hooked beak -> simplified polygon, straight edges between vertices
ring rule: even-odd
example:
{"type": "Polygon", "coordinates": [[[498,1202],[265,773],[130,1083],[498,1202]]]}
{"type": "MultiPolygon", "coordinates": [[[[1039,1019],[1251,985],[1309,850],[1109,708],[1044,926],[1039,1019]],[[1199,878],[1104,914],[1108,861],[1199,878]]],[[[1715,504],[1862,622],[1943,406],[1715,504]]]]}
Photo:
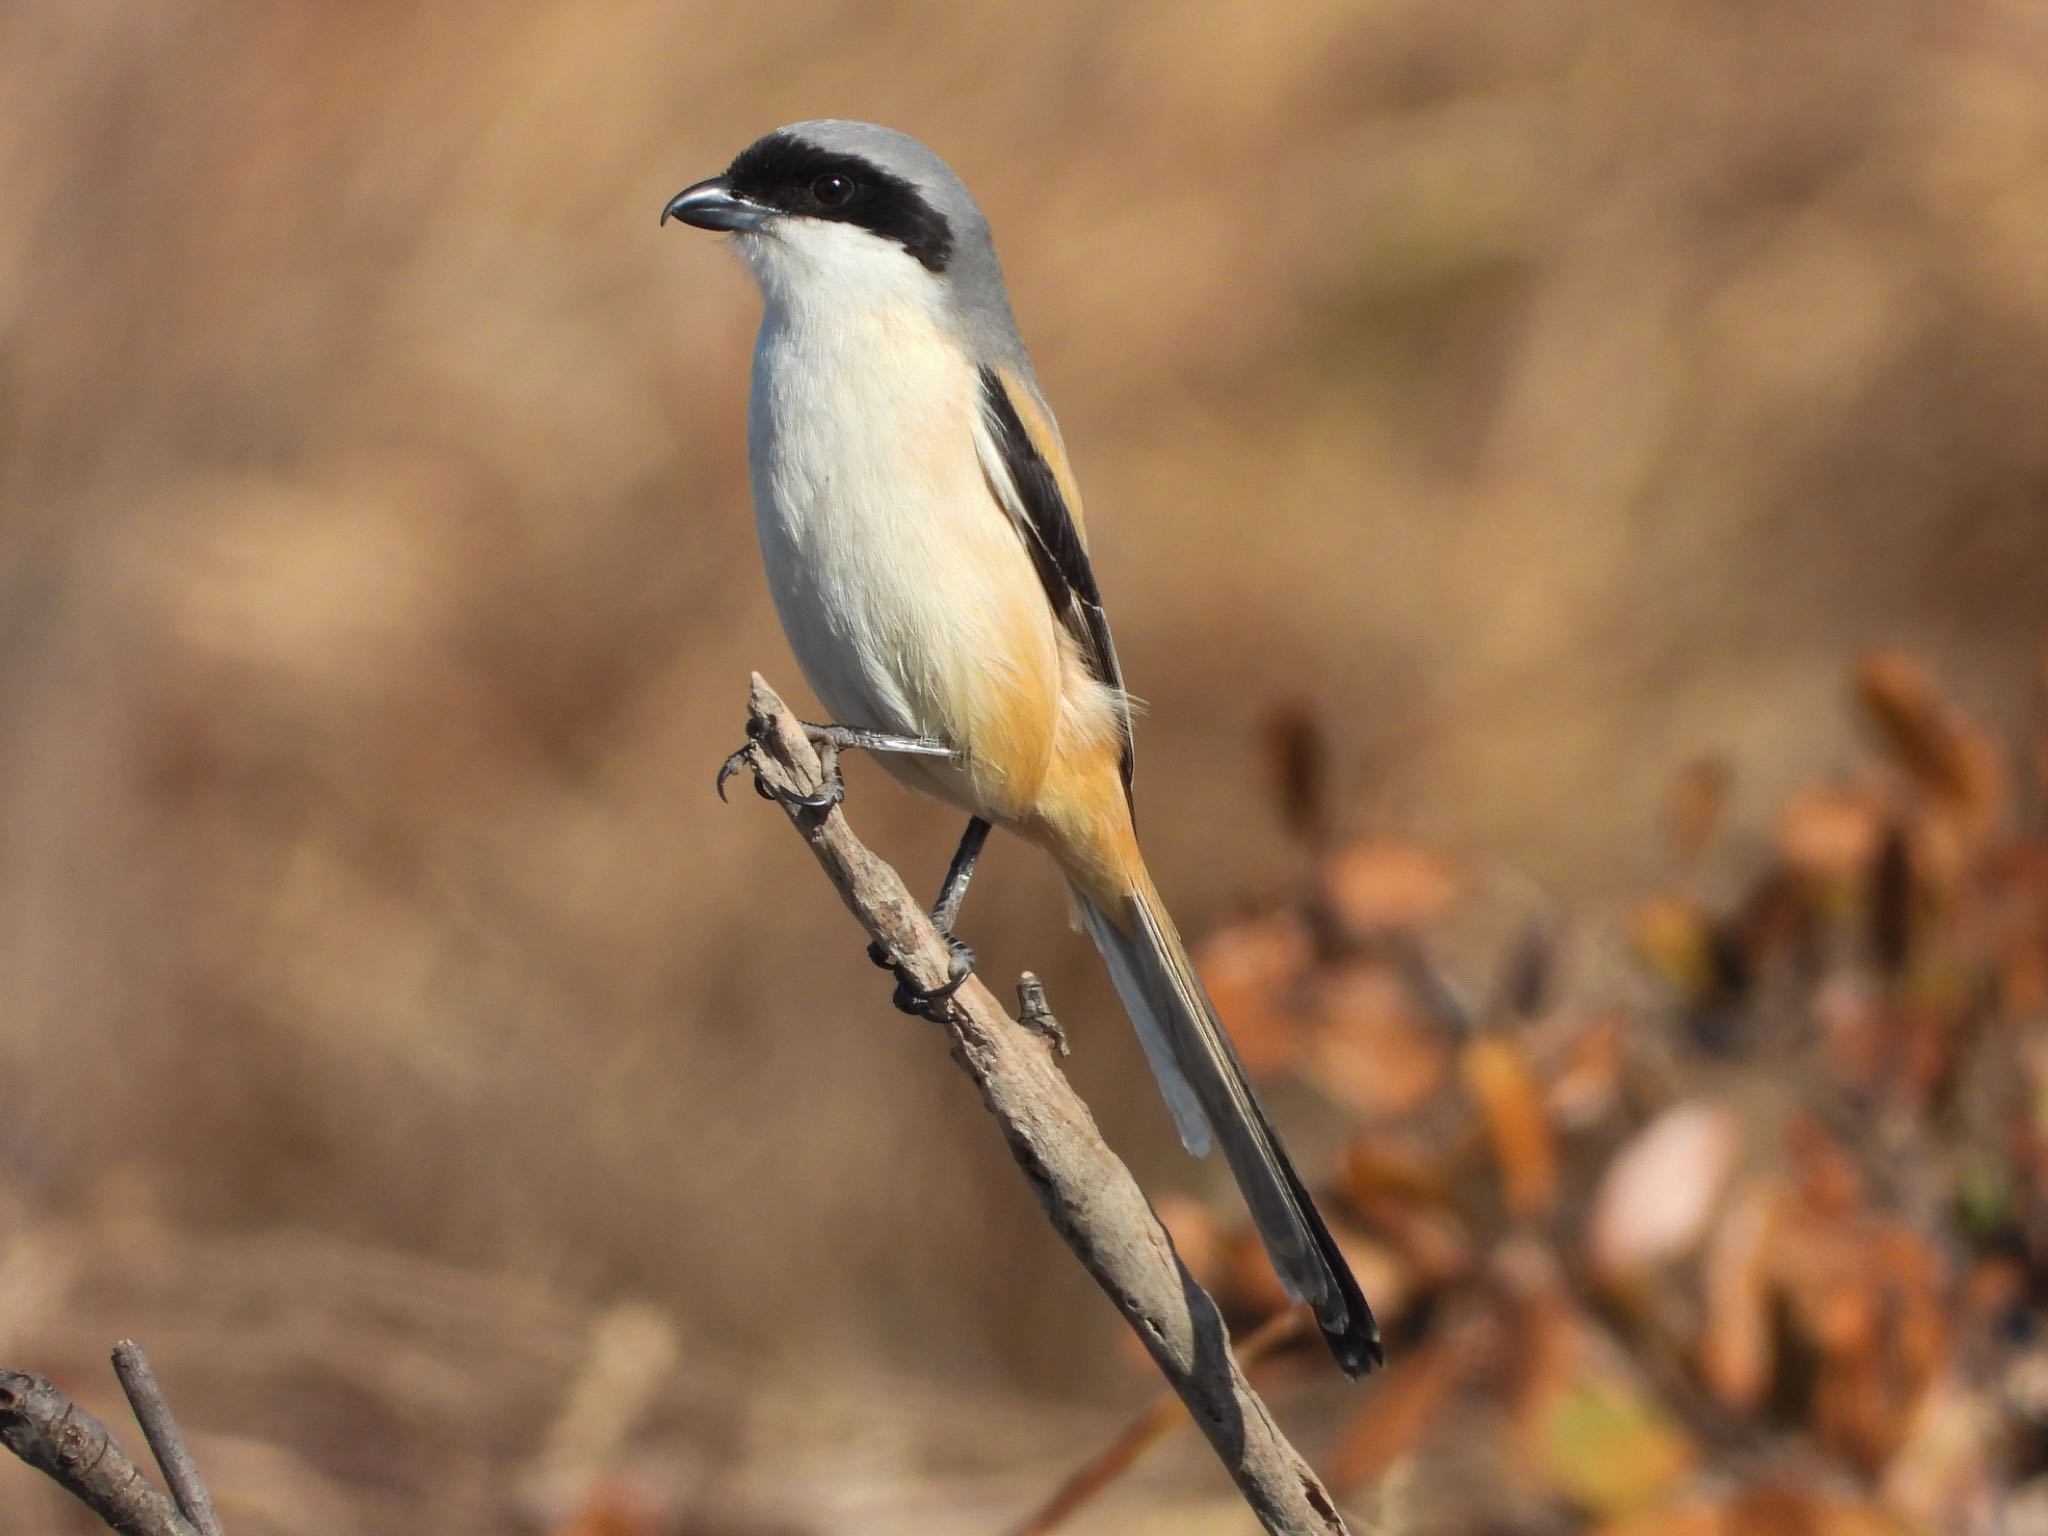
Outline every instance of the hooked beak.
{"type": "Polygon", "coordinates": [[[665,225],[671,217],[698,228],[719,231],[747,232],[759,229],[773,210],[736,195],[724,177],[715,177],[690,186],[670,200],[662,211],[661,223],[665,225]]]}

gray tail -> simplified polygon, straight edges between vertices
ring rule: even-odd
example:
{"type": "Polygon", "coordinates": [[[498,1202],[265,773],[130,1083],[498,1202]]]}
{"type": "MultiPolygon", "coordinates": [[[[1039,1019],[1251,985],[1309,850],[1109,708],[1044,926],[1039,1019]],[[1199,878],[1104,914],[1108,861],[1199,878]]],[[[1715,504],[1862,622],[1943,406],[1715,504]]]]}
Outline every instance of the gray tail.
{"type": "Polygon", "coordinates": [[[1163,906],[1145,881],[1130,903],[1129,931],[1091,901],[1076,893],[1086,928],[1108,965],[1187,1150],[1200,1157],[1218,1142],[1254,1220],[1266,1253],[1290,1294],[1309,1303],[1338,1366],[1351,1376],[1361,1376],[1384,1361],[1377,1323],[1359,1287],[1266,1115],[1163,906]]]}

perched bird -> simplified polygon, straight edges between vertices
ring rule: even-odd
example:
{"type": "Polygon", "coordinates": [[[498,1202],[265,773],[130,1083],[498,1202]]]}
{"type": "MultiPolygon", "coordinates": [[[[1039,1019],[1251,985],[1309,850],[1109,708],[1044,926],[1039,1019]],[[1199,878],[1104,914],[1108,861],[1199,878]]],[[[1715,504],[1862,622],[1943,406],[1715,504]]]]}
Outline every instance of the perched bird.
{"type": "MultiPolygon", "coordinates": [[[[1080,500],[1061,440],[1018,333],[986,218],[954,171],[916,139],[876,125],[823,119],[778,129],[745,148],[722,174],[689,187],[667,203],[661,218],[730,234],[765,298],[749,396],[750,465],[758,535],[776,608],[802,671],[836,724],[819,730],[826,745],[872,748],[904,783],[963,809],[971,818],[933,916],[950,938],[973,864],[993,823],[1048,851],[1067,878],[1081,922],[1103,955],[1189,1152],[1220,1144],[1279,1276],[1313,1311],[1340,1367],[1357,1376],[1382,1360],[1378,1329],[1365,1299],[1257,1099],[1142,859],[1134,831],[1132,714],[1084,536],[1080,500]]],[[[932,993],[899,982],[898,1002],[931,1009],[966,977],[972,953],[956,942],[953,981],[932,993]]]]}

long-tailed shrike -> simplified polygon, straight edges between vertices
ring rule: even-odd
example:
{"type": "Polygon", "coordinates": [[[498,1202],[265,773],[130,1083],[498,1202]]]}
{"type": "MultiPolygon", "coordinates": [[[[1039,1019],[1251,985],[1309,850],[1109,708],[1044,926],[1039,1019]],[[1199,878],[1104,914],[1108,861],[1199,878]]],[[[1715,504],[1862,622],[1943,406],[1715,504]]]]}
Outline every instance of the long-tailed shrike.
{"type": "MultiPolygon", "coordinates": [[[[667,204],[662,218],[732,234],[766,301],[751,376],[750,459],[757,528],[775,606],[803,672],[836,723],[837,744],[873,747],[901,781],[966,810],[971,818],[934,916],[950,935],[974,860],[993,823],[1047,850],[1067,877],[1081,921],[1104,957],[1187,1148],[1199,1156],[1219,1142],[1279,1276],[1311,1307],[1341,1368],[1357,1376],[1382,1359],[1378,1330],[1367,1303],[1261,1106],[1141,858],[1132,823],[1132,714],[1083,534],[1080,495],[1019,335],[986,219],[958,177],[922,143],[884,127],[829,119],[778,129],[742,151],[723,175],[692,185],[667,204]]],[[[898,1000],[934,1008],[947,991],[920,994],[904,985],[898,1000]]],[[[954,987],[972,960],[957,944],[954,987]]]]}

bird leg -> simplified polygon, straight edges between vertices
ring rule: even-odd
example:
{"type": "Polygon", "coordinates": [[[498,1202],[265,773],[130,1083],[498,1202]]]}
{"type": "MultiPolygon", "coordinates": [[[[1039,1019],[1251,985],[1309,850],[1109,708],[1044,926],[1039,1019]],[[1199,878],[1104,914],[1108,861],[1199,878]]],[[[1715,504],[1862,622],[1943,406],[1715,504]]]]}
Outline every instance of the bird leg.
{"type": "Polygon", "coordinates": [[[942,934],[951,939],[975,867],[991,830],[991,822],[976,815],[970,819],[953,856],[930,914],[932,921],[942,934]]]}
{"type": "Polygon", "coordinates": [[[756,758],[760,721],[751,719],[747,726],[748,742],[725,759],[718,770],[715,786],[721,801],[725,800],[725,782],[744,767],[754,771],[754,786],[759,796],[788,806],[820,811],[829,809],[844,800],[844,787],[838,764],[839,753],[849,749],[952,758],[958,753],[935,739],[900,735],[844,726],[798,722],[820,758],[823,786],[813,794],[800,794],[784,791],[768,783],[760,772],[756,758]]]}
{"type": "Polygon", "coordinates": [[[972,873],[992,827],[990,822],[978,816],[971,818],[950,864],[930,916],[949,946],[951,957],[948,980],[937,988],[925,989],[910,983],[900,962],[876,943],[869,943],[868,954],[873,964],[894,972],[898,981],[892,1000],[898,1010],[925,1017],[954,994],[973,972],[975,957],[972,949],[953,935],[972,873]]]}

